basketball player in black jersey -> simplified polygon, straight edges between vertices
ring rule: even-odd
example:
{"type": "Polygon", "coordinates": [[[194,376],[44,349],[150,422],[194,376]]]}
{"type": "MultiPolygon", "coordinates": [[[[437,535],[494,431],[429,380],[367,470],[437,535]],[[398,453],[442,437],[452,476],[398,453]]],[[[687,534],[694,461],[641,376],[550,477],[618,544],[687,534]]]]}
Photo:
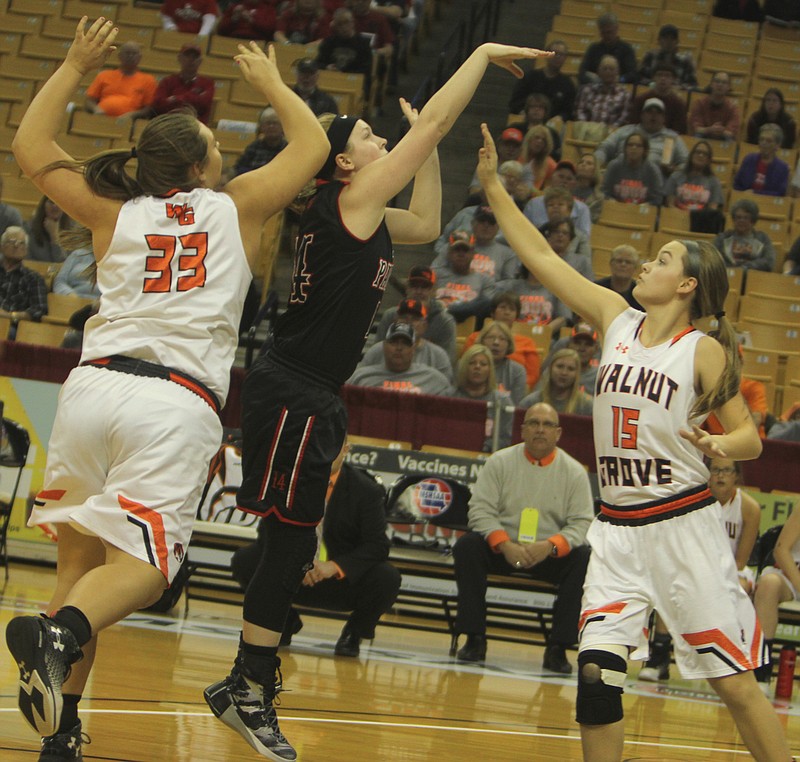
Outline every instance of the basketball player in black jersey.
{"type": "Polygon", "coordinates": [[[438,237],[441,217],[441,183],[436,147],[469,101],[490,62],[522,76],[514,59],[551,55],[533,49],[489,44],[481,45],[418,114],[401,98],[401,107],[412,127],[390,154],[386,150],[386,140],[375,135],[365,121],[352,117],[321,116],[332,149],[317,178],[322,182],[301,220],[290,299],[261,358],[254,365],[243,387],[243,483],[238,494],[239,508],[265,517],[271,524],[264,553],[245,596],[242,639],[231,675],[206,689],[205,696],[213,712],[263,755],[274,760],[295,760],[297,754],[279,730],[272,700],[281,684],[277,647],[291,601],[313,559],[317,541],[315,527],[323,517],[331,465],[341,447],[348,420],[338,389],[354,371],[389,278],[393,262],[392,243],[425,243],[438,237]],[[387,203],[413,179],[415,184],[408,209],[385,208],[387,203]]]}

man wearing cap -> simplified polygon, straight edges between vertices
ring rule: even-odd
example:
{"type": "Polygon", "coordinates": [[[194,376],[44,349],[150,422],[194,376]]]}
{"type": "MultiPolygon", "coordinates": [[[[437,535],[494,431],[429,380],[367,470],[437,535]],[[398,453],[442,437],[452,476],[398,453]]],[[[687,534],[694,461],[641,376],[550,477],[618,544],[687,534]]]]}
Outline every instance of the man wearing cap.
{"type": "Polygon", "coordinates": [[[637,132],[647,137],[650,148],[647,158],[661,167],[663,173],[667,174],[684,165],[688,158],[688,149],[679,134],[665,126],[665,106],[659,98],[649,98],[643,105],[640,121],[636,124],[625,125],[614,132],[601,142],[595,152],[595,157],[599,165],[605,165],[613,159],[622,154],[626,140],[632,133],[637,132]]]}
{"type": "Polygon", "coordinates": [[[213,31],[219,12],[216,0],[164,0],[160,10],[163,30],[176,31],[187,34],[205,36],[209,35],[213,31]]]}
{"type": "Polygon", "coordinates": [[[626,123],[634,124],[639,122],[641,118],[641,112],[645,103],[652,98],[660,99],[665,107],[665,126],[679,134],[686,134],[687,128],[687,103],[685,98],[678,94],[674,88],[676,75],[675,67],[670,61],[661,59],[654,65],[653,83],[650,88],[635,97],[631,103],[626,123]]]}
{"type": "Polygon", "coordinates": [[[518,575],[554,583],[557,587],[551,628],[548,634],[543,667],[561,675],[573,672],[564,650],[577,642],[582,589],[590,552],[585,537],[593,516],[593,503],[588,475],[581,464],[557,446],[562,432],[557,411],[550,404],[538,403],[526,410],[522,428],[523,442],[497,451],[489,457],[472,488],[468,517],[470,531],[459,538],[453,550],[454,568],[458,592],[456,632],[467,635],[466,644],[456,653],[459,661],[480,662],[486,659],[486,595],[488,574],[518,575]]]}
{"type": "Polygon", "coordinates": [[[612,13],[605,13],[598,17],[597,24],[600,40],[591,44],[587,49],[579,67],[578,80],[581,85],[597,81],[601,78],[599,69],[603,58],[608,55],[613,56],[619,64],[619,82],[635,82],[637,69],[635,53],[631,45],[619,37],[619,25],[617,16],[612,13]]]}
{"type": "Polygon", "coordinates": [[[468,231],[458,230],[451,233],[447,256],[447,263],[435,268],[437,284],[436,298],[444,303],[457,322],[461,322],[469,317],[487,314],[495,291],[494,282],[487,276],[481,273],[471,271],[471,263],[474,255],[473,244],[473,236],[468,231]]]}
{"type": "Polygon", "coordinates": [[[565,122],[572,118],[576,93],[575,84],[570,76],[561,73],[562,68],[567,59],[568,49],[564,41],[556,40],[547,45],[547,50],[555,52],[553,56],[545,59],[542,67],[529,69],[514,87],[509,103],[509,112],[518,113],[522,111],[528,94],[541,93],[547,96],[551,102],[552,116],[559,116],[565,122]]]}
{"type": "Polygon", "coordinates": [[[233,169],[234,177],[265,165],[274,159],[287,145],[281,123],[276,111],[272,107],[267,107],[260,113],[258,133],[256,140],[249,144],[235,163],[233,169]]]}
{"type": "Polygon", "coordinates": [[[273,38],[273,34],[277,23],[275,6],[265,0],[242,0],[227,5],[214,32],[223,36],[249,40],[269,40],[273,38]]]}
{"type": "Polygon", "coordinates": [[[725,140],[736,140],[740,124],[740,112],[737,103],[728,96],[730,89],[730,77],[726,72],[718,71],[713,74],[708,95],[693,100],[689,118],[689,126],[690,134],[700,137],[725,140]]]}
{"type": "MultiPolygon", "coordinates": [[[[434,368],[443,374],[451,384],[453,379],[453,364],[447,352],[441,347],[423,338],[427,330],[427,307],[419,300],[407,298],[401,301],[396,309],[396,322],[407,323],[414,329],[415,337],[414,362],[434,368]]],[[[384,340],[375,343],[365,354],[360,365],[381,365],[384,360],[384,340]]]]}
{"type": "Polygon", "coordinates": [[[296,65],[297,78],[296,83],[292,89],[309,107],[317,116],[326,113],[339,114],[338,105],[332,96],[318,88],[319,70],[317,62],[310,58],[303,58],[296,65]]]}
{"type": "Polygon", "coordinates": [[[215,88],[214,79],[198,74],[202,58],[201,48],[194,44],[185,44],[178,54],[179,72],[162,78],[158,84],[152,104],[153,111],[158,115],[187,106],[192,108],[197,114],[197,118],[206,125],[209,121],[215,88]]]}
{"type": "Polygon", "coordinates": [[[624,124],[630,100],[630,93],[619,81],[619,63],[613,55],[604,55],[600,61],[598,68],[598,79],[583,86],[579,92],[575,113],[577,121],[599,122],[614,128],[624,124]]]}
{"type": "Polygon", "coordinates": [[[660,62],[666,62],[671,63],[675,70],[676,85],[682,89],[690,90],[697,86],[697,80],[694,61],[690,51],[678,51],[679,39],[679,31],[677,27],[671,24],[666,24],[660,28],[657,42],[660,47],[645,54],[639,72],[639,81],[643,84],[649,84],[653,81],[655,73],[655,66],[660,62]]]}
{"type": "MultiPolygon", "coordinates": [[[[440,301],[433,296],[436,282],[436,276],[432,268],[427,266],[416,266],[411,268],[407,279],[406,298],[418,302],[426,308],[426,323],[425,338],[427,342],[435,344],[445,350],[452,364],[456,361],[456,321],[440,301]]],[[[398,306],[385,310],[376,331],[376,341],[383,341],[390,325],[397,320],[398,306]]]]}
{"type": "Polygon", "coordinates": [[[391,325],[383,342],[383,356],[381,364],[371,365],[360,364],[347,382],[351,385],[386,389],[405,393],[444,396],[451,394],[453,386],[442,373],[434,368],[414,361],[416,337],[413,327],[408,323],[398,321],[391,325]]]}
{"type": "Polygon", "coordinates": [[[85,109],[91,113],[119,117],[123,116],[127,119],[146,118],[151,115],[151,104],[158,84],[153,76],[138,70],[142,57],[141,47],[137,42],[129,41],[120,45],[117,54],[120,64],[117,69],[108,69],[98,72],[86,92],[85,109]]]}
{"type": "MultiPolygon", "coordinates": [[[[552,188],[560,188],[569,191],[571,195],[576,185],[577,175],[575,166],[571,161],[563,160],[557,164],[548,184],[548,190],[552,188]]],[[[576,230],[588,238],[591,234],[591,215],[588,206],[582,201],[573,197],[571,207],[563,211],[559,216],[569,216],[573,221],[576,230]]],[[[524,214],[536,227],[541,227],[555,215],[547,213],[547,190],[545,194],[537,196],[529,201],[523,210],[524,214]]]]}

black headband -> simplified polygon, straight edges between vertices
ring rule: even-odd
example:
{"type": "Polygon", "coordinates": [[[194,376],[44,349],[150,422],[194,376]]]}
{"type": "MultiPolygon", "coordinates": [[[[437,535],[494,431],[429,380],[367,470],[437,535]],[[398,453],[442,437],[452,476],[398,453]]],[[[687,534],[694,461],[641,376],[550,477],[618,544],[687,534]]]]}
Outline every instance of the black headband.
{"type": "Polygon", "coordinates": [[[329,180],[333,177],[336,167],[336,156],[344,151],[351,134],[359,118],[346,116],[337,116],[330,125],[327,131],[327,136],[331,147],[330,152],[323,167],[317,172],[317,177],[324,180],[329,180]]]}

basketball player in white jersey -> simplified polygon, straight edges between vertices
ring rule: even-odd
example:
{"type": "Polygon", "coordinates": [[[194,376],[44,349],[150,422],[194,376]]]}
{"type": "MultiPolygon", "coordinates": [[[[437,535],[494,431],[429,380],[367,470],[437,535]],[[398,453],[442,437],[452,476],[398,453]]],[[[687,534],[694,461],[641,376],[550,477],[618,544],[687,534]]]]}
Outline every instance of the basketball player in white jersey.
{"type": "MultiPolygon", "coordinates": [[[[779,535],[773,552],[775,565],[765,567],[758,578],[754,598],[756,610],[763,629],[770,653],[778,622],[778,609],[781,603],[800,600],[800,511],[796,508],[788,518],[779,535]]],[[[756,672],[757,681],[767,687],[771,678],[772,664],[768,663],[756,672]]]]}
{"type": "Polygon", "coordinates": [[[497,178],[497,152],[487,127],[483,124],[484,146],[480,152],[478,175],[507,240],[527,268],[548,289],[602,332],[604,341],[594,398],[594,429],[601,508],[588,533],[592,553],[585,581],[579,657],[577,708],[585,760],[589,762],[620,762],[624,747],[623,690],[629,656],[637,660],[647,656],[647,621],[656,608],[675,638],[676,663],[684,677],[706,677],[731,712],[745,744],[758,761],[788,762],[792,757],[775,713],[751,674],[763,662],[763,638],[751,602],[739,584],[734,560],[719,524],[719,511],[705,509],[716,503],[707,486],[708,474],[702,456],[751,459],[759,456],[762,445],[739,389],[738,357],[735,334],[722,309],[729,285],[720,252],[704,242],[674,241],[662,246],[643,267],[633,293],[645,312],[632,309],[621,296],[588,281],[562,260],[518,209],[497,178]],[[719,341],[693,329],[691,320],[714,314],[719,322],[719,341]],[[713,410],[727,433],[711,436],[698,425],[713,410]]]}
{"type": "MultiPolygon", "coordinates": [[[[82,759],[78,704],[93,662],[97,632],[157,600],[177,571],[188,546],[196,506],[210,460],[222,437],[218,410],[224,403],[238,337],[238,323],[265,219],[287,206],[321,165],[329,152],[327,141],[312,112],[280,79],[272,50],[269,57],[254,44],[240,46],[236,60],[244,76],[279,113],[289,144],[271,164],[236,178],[220,192],[213,191],[220,179],[222,158],[212,132],[188,112],[166,114],[147,123],[134,150],[111,150],[83,162],[75,162],[56,142],[63,114],[85,74],[105,63],[119,30],[101,17],[89,26],[83,17],[65,61],[33,99],[14,138],[13,151],[20,166],[39,189],[85,227],[97,261],[97,279],[102,295],[98,314],[87,322],[81,361],[62,388],[48,454],[44,488],[36,497],[31,524],[50,522],[58,528],[57,586],[45,617],[14,617],[6,630],[7,643],[20,670],[19,707],[28,722],[42,737],[42,759],[82,759]],[[124,171],[133,156],[138,160],[134,176],[124,171]]],[[[118,738],[120,756],[128,759],[136,740],[118,738]]]]}

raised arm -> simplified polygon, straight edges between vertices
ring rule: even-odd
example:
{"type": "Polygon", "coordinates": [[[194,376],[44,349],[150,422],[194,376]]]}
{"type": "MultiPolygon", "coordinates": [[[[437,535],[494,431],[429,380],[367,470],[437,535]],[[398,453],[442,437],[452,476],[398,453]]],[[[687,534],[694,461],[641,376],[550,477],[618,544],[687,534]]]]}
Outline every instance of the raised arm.
{"type": "Polygon", "coordinates": [[[223,188],[233,198],[239,212],[240,228],[248,258],[252,261],[257,253],[262,225],[266,219],[288,206],[324,163],[329,149],[328,140],[315,115],[302,100],[283,83],[276,65],[274,48],[270,45],[268,56],[254,42],[239,46],[239,53],[235,57],[245,79],[261,92],[279,116],[288,145],[268,164],[235,178],[223,188]]]}
{"type": "Polygon", "coordinates": [[[482,124],[484,144],[479,153],[478,174],[490,205],[509,245],[523,263],[549,291],[604,333],[613,319],[628,307],[627,302],[621,296],[590,281],[575,270],[553,251],[536,227],[532,225],[518,208],[503,186],[496,171],[497,159],[495,145],[487,126],[482,124]]]}
{"type": "Polygon", "coordinates": [[[43,193],[53,200],[71,217],[94,231],[104,226],[113,229],[121,202],[101,198],[93,194],[80,173],[64,169],[59,169],[39,175],[39,171],[52,162],[73,159],[57,144],[56,139],[68,104],[86,73],[100,67],[115,48],[113,44],[118,32],[111,21],[99,18],[87,29],[88,18],[84,16],[78,24],[74,40],[63,63],[50,78],[34,98],[23,117],[12,144],[13,154],[23,171],[43,193]]]}

